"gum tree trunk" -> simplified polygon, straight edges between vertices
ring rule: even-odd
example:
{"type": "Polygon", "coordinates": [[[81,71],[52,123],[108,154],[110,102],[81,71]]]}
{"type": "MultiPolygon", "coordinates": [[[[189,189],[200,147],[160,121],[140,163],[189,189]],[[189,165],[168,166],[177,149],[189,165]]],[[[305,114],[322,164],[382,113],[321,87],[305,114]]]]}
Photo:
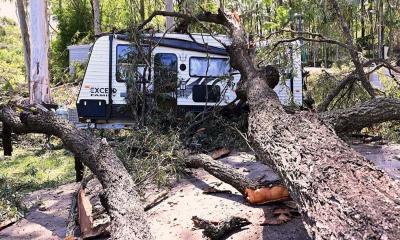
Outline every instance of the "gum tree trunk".
{"type": "Polygon", "coordinates": [[[100,7],[99,0],[93,0],[92,2],[93,12],[93,16],[94,30],[94,34],[96,35],[100,35],[101,33],[101,29],[100,12],[100,7]]]}
{"type": "Polygon", "coordinates": [[[30,75],[30,103],[32,104],[51,103],[50,90],[50,86],[48,63],[48,54],[49,40],[48,35],[47,2],[46,0],[37,0],[31,1],[30,8],[30,28],[31,32],[30,36],[31,38],[30,75]]]}
{"type": "Polygon", "coordinates": [[[26,12],[26,8],[25,1],[23,0],[17,0],[16,3],[17,10],[22,40],[24,51],[24,61],[26,69],[25,68],[26,74],[26,78],[29,84],[30,78],[30,43],[28,26],[26,16],[27,18],[26,12]]]}

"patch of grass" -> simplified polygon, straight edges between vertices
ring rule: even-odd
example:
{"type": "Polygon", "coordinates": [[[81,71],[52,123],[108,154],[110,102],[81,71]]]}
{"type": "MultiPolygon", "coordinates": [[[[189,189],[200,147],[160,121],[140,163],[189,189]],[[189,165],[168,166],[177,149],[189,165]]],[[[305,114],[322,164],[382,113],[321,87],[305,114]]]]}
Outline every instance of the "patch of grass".
{"type": "Polygon", "coordinates": [[[170,182],[170,178],[174,176],[179,177],[180,168],[182,167],[182,163],[183,153],[182,144],[179,138],[179,134],[175,130],[171,130],[163,132],[158,129],[156,129],[149,127],[144,127],[144,128],[124,133],[120,131],[120,137],[118,145],[115,150],[120,159],[122,160],[125,166],[132,175],[134,180],[138,187],[140,187],[149,183],[154,183],[159,187],[168,186],[170,182]]]}
{"type": "Polygon", "coordinates": [[[0,158],[0,222],[9,218],[21,216],[25,210],[21,202],[22,197],[26,194],[33,191],[45,188],[55,187],[73,181],[75,176],[74,169],[74,162],[72,154],[67,151],[63,150],[42,151],[42,148],[36,147],[25,147],[15,149],[12,157],[0,158]]]}

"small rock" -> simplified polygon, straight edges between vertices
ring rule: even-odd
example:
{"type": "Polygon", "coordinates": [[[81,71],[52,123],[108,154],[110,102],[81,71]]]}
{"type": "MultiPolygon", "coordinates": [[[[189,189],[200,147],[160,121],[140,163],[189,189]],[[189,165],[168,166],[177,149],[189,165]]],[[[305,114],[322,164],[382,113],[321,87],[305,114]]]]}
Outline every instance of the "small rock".
{"type": "Polygon", "coordinates": [[[46,211],[47,209],[45,205],[40,205],[38,209],[40,211],[46,211]]]}

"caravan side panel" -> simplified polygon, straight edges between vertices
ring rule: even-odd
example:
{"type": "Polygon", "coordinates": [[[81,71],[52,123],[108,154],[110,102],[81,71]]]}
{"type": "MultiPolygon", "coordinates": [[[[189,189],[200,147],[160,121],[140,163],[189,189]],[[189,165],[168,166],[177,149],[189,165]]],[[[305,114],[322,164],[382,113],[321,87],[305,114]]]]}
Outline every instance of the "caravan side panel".
{"type": "Polygon", "coordinates": [[[88,65],[86,70],[85,75],[79,94],[77,101],[77,108],[79,116],[84,116],[90,118],[106,118],[106,104],[108,104],[108,86],[109,80],[108,76],[109,70],[109,38],[106,36],[98,39],[93,46],[88,65]]]}

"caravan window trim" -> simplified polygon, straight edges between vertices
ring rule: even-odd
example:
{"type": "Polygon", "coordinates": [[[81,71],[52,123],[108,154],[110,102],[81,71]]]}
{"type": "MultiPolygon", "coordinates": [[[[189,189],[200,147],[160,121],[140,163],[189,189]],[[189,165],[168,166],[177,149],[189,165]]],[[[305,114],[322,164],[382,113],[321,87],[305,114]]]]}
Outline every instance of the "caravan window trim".
{"type": "Polygon", "coordinates": [[[224,57],[205,57],[197,56],[193,56],[189,58],[189,76],[192,77],[212,77],[210,78],[215,77],[213,78],[220,77],[224,77],[222,76],[214,76],[210,75],[204,76],[193,74],[192,74],[190,70],[191,70],[191,59],[219,59],[228,60],[230,69],[229,71],[233,70],[232,69],[232,67],[230,65],[230,58],[224,57]]]}
{"type": "MultiPolygon", "coordinates": [[[[116,81],[122,83],[127,81],[125,80],[123,80],[119,79],[117,74],[118,72],[118,47],[123,46],[134,47],[136,49],[138,48],[134,46],[136,45],[130,44],[117,44],[115,48],[115,79],[116,81]]],[[[148,47],[148,45],[144,45],[141,47],[148,47]]]]}

